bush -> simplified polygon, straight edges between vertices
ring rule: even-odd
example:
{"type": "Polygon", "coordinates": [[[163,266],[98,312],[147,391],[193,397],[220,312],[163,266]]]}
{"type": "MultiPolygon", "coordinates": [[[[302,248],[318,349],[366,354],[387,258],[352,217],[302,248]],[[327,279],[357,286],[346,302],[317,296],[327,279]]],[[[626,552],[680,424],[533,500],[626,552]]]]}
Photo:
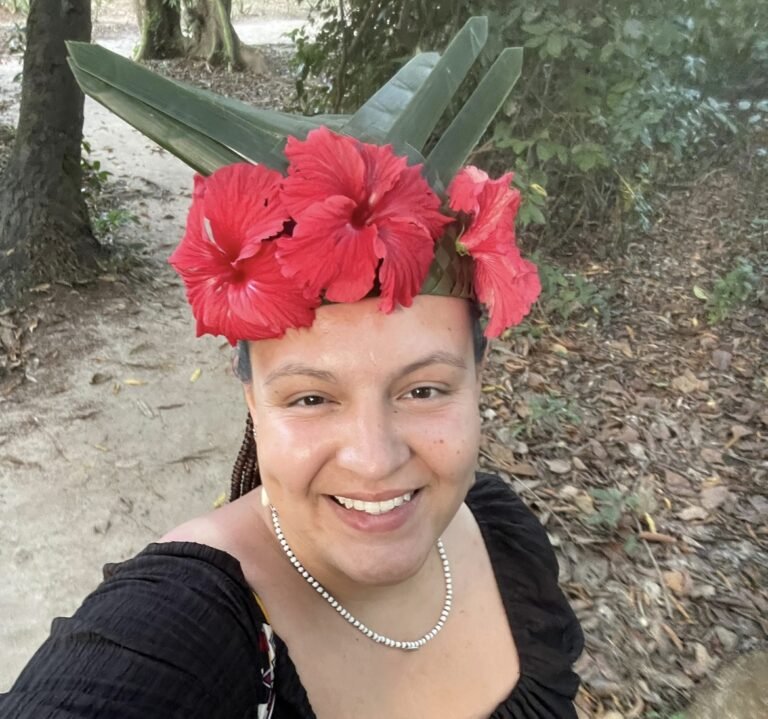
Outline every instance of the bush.
{"type": "MultiPolygon", "coordinates": [[[[720,159],[721,152],[748,119],[754,125],[755,112],[739,110],[747,101],[768,98],[768,39],[760,29],[768,26],[768,4],[758,0],[654,0],[644,3],[601,0],[591,3],[558,0],[445,0],[436,4],[409,0],[316,0],[310,15],[316,26],[296,32],[297,95],[300,108],[309,113],[355,109],[415,51],[441,48],[470,15],[488,14],[493,35],[478,63],[486,67],[502,45],[522,45],[527,49],[522,79],[479,150],[483,164],[497,171],[513,167],[525,200],[518,219],[522,225],[547,223],[545,234],[551,243],[567,241],[573,233],[608,223],[649,225],[657,193],[665,182],[685,177],[720,159]]],[[[756,121],[768,127],[768,112],[761,112],[756,121]]],[[[469,83],[460,99],[468,96],[469,83]]]]}

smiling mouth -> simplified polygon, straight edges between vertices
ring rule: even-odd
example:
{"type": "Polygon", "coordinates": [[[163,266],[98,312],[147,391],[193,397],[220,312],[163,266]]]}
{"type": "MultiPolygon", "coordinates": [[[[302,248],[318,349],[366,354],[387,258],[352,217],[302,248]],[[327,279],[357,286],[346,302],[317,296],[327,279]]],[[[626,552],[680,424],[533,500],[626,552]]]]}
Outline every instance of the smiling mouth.
{"type": "Polygon", "coordinates": [[[404,493],[404,494],[394,498],[379,502],[369,502],[336,495],[330,496],[335,502],[349,510],[357,511],[372,515],[379,515],[388,513],[409,502],[417,495],[420,490],[404,493]]]}

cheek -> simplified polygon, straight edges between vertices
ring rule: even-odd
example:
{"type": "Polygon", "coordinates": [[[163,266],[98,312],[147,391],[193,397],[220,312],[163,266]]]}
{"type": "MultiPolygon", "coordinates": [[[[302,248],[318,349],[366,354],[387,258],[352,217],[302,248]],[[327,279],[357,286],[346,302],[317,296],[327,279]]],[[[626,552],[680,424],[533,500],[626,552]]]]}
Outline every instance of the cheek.
{"type": "Polygon", "coordinates": [[[479,450],[480,434],[480,420],[479,413],[474,406],[458,408],[433,417],[426,421],[421,421],[418,426],[412,428],[411,436],[416,439],[417,451],[431,464],[433,469],[443,476],[463,477],[466,473],[474,470],[479,450]]]}
{"type": "Polygon", "coordinates": [[[258,460],[261,474],[269,482],[278,484],[289,493],[302,493],[327,459],[331,450],[327,439],[312,422],[305,422],[260,415],[257,445],[258,460]]]}

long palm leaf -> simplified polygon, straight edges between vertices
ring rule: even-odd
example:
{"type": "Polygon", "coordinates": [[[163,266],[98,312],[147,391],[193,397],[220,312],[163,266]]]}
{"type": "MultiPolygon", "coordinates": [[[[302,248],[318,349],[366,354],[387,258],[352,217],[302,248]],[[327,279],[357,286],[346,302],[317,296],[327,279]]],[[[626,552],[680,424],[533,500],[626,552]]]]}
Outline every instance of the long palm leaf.
{"type": "Polygon", "coordinates": [[[432,150],[427,159],[425,171],[429,180],[447,185],[474,148],[499,110],[520,76],[523,58],[523,48],[506,48],[498,57],[481,81],[476,89],[432,150]]]}
{"type": "Polygon", "coordinates": [[[456,35],[440,58],[434,68],[407,105],[400,113],[387,134],[386,141],[393,143],[397,147],[406,143],[421,151],[437,123],[472,65],[486,43],[488,31],[488,22],[486,17],[471,17],[456,35]]]}
{"type": "Polygon", "coordinates": [[[342,126],[341,131],[356,138],[376,143],[384,142],[394,123],[427,79],[439,61],[440,55],[434,52],[417,54],[359,108],[347,123],[342,126]]]}

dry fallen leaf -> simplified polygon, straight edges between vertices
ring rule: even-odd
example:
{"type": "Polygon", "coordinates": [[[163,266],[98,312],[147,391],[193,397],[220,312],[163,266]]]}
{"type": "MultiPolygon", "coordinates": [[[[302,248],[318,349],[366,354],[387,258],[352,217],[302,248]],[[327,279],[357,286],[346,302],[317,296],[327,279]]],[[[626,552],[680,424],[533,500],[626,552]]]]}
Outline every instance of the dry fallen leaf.
{"type": "Polygon", "coordinates": [[[734,424],[730,427],[731,439],[726,443],[725,448],[728,449],[738,442],[741,439],[752,434],[752,430],[743,425],[738,424],[734,424]]]}
{"type": "Polygon", "coordinates": [[[677,513],[678,518],[684,521],[703,520],[708,517],[708,513],[703,507],[697,506],[690,506],[677,513]]]}
{"type": "Polygon", "coordinates": [[[585,492],[581,492],[574,498],[574,502],[581,512],[588,515],[594,514],[595,510],[593,497],[585,492]]]}
{"type": "Polygon", "coordinates": [[[662,573],[665,584],[672,592],[678,596],[686,596],[691,593],[693,586],[693,582],[689,573],[684,570],[670,570],[662,573]]]}
{"type": "Polygon", "coordinates": [[[130,386],[142,386],[148,383],[144,380],[137,379],[131,378],[123,380],[123,384],[130,386]]]}
{"type": "Polygon", "coordinates": [[[520,462],[509,462],[504,464],[504,469],[513,475],[531,477],[538,477],[538,471],[535,466],[528,463],[520,462]]]}
{"type": "Polygon", "coordinates": [[[572,467],[571,463],[567,460],[563,459],[555,459],[551,460],[545,460],[545,463],[550,470],[551,471],[556,474],[565,474],[571,471],[572,467]]]}
{"type": "Polygon", "coordinates": [[[732,358],[731,353],[723,350],[716,350],[712,352],[711,361],[712,366],[721,371],[725,371],[729,368],[732,358]]]}
{"type": "Polygon", "coordinates": [[[728,488],[721,485],[708,487],[701,490],[701,505],[708,510],[714,510],[718,508],[727,501],[730,495],[728,488]]]}
{"type": "Polygon", "coordinates": [[[699,391],[706,391],[710,388],[707,380],[699,380],[690,370],[686,370],[683,374],[674,378],[671,382],[671,386],[678,391],[682,393],[687,394],[699,391]]]}
{"type": "Polygon", "coordinates": [[[698,678],[704,677],[710,674],[716,663],[716,661],[709,653],[705,646],[699,643],[695,643],[694,647],[695,663],[690,668],[691,673],[698,678]]]}
{"type": "Polygon", "coordinates": [[[722,464],[723,460],[722,453],[717,450],[709,448],[703,448],[701,451],[701,458],[709,464],[722,464]]]}

